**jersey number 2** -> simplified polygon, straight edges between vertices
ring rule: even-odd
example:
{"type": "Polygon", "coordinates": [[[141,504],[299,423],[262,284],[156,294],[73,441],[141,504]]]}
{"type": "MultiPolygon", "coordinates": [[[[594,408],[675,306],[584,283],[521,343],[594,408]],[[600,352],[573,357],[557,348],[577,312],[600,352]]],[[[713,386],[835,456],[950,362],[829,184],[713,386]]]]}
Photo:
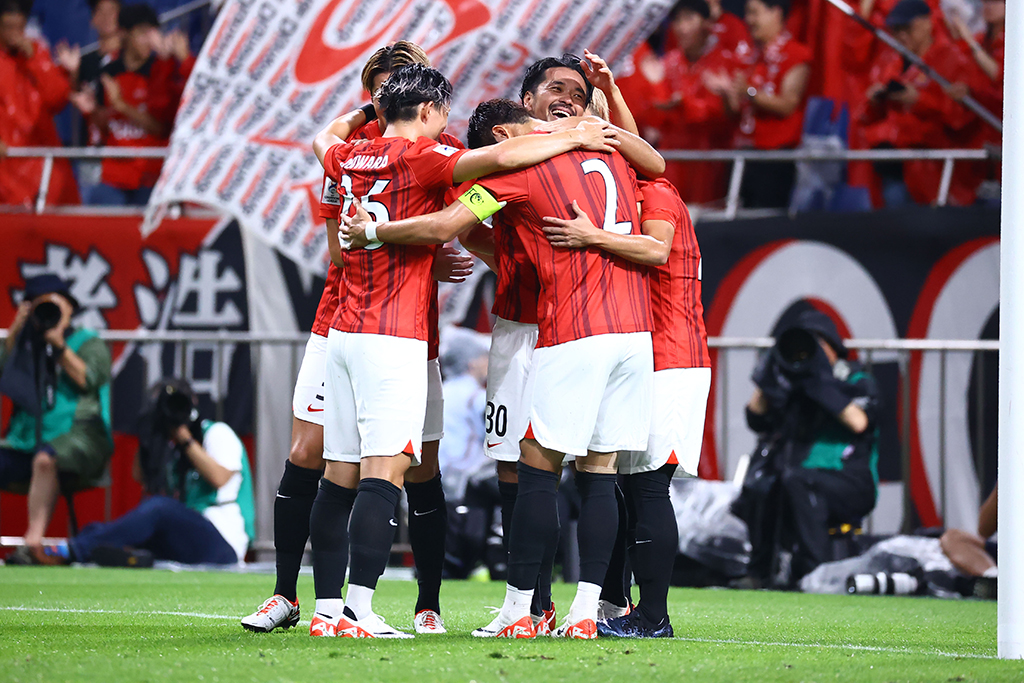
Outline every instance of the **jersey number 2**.
{"type": "Polygon", "coordinates": [[[582,162],[581,167],[585,174],[598,173],[604,181],[606,193],[605,211],[603,221],[602,229],[617,234],[624,235],[631,234],[633,224],[629,221],[616,222],[617,204],[617,188],[611,170],[605,161],[593,158],[582,162]]]}

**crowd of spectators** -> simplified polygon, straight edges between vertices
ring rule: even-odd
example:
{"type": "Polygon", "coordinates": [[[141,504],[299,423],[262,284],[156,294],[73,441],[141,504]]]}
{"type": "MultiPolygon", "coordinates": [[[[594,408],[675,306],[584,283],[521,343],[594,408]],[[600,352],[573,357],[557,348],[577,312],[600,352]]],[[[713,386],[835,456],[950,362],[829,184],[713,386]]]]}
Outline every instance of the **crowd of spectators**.
{"type": "MultiPolygon", "coordinates": [[[[827,97],[850,117],[842,142],[851,149],[915,148],[920,149],[979,148],[1000,145],[1000,133],[961,103],[968,95],[997,116],[1001,115],[1005,0],[852,0],[851,5],[873,25],[883,29],[953,84],[944,89],[916,66],[823,0],[678,0],[662,28],[641,45],[617,79],[645,136],[662,149],[795,149],[802,144],[808,99],[827,97]]],[[[155,11],[147,4],[122,5],[120,0],[88,0],[99,48],[87,53],[61,42],[52,49],[25,31],[33,0],[0,0],[0,151],[0,204],[30,206],[37,197],[43,160],[7,157],[7,147],[59,145],[52,117],[69,106],[81,114],[82,129],[76,137],[96,146],[165,146],[184,85],[194,63],[186,36],[179,32],[161,33],[155,11]]],[[[144,205],[160,171],[160,160],[108,159],[102,163],[55,163],[46,202],[144,205]]],[[[875,207],[936,201],[942,170],[942,161],[850,163],[847,184],[867,189],[875,207]]],[[[689,204],[719,205],[727,194],[728,162],[674,162],[669,163],[667,174],[689,204]]],[[[791,162],[747,164],[741,195],[746,207],[787,207],[796,175],[791,162]]],[[[987,162],[958,162],[948,197],[951,204],[969,205],[998,184],[998,164],[987,162]]]]}
{"type": "MultiPolygon", "coordinates": [[[[91,23],[98,37],[97,48],[84,53],[80,46],[60,42],[51,49],[43,39],[32,37],[28,28],[32,0],[1,0],[0,9],[0,103],[0,204],[31,206],[39,192],[44,160],[8,156],[9,147],[57,146],[61,144],[53,118],[69,106],[78,112],[81,129],[76,137],[87,144],[114,147],[166,147],[173,119],[194,61],[187,38],[181,31],[161,32],[159,18],[150,4],[123,4],[118,0],[89,0],[91,23]]],[[[66,160],[55,160],[47,195],[48,204],[145,205],[160,172],[161,159],[107,159],[100,163],[84,161],[73,165],[66,160]]]]}

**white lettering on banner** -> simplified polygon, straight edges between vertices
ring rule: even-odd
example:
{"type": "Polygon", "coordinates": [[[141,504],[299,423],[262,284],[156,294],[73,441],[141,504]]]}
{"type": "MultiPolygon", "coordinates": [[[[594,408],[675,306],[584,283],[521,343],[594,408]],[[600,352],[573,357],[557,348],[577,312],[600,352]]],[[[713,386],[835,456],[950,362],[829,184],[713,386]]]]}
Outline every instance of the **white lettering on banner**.
{"type": "MultiPolygon", "coordinates": [[[[449,132],[460,136],[474,107],[481,101],[498,97],[517,98],[524,69],[538,58],[570,51],[580,55],[585,47],[604,56],[615,69],[664,18],[672,0],[394,0],[384,5],[376,0],[308,0],[280,4],[265,0],[231,0],[219,14],[188,82],[172,136],[170,153],[152,197],[143,230],[154,230],[168,204],[187,201],[205,204],[238,218],[242,227],[255,233],[308,270],[323,271],[328,261],[324,228],[316,206],[323,172],[311,152],[312,137],[329,119],[366,104],[360,74],[364,61],[379,47],[403,38],[423,46],[435,65],[454,85],[449,132]]],[[[387,158],[356,154],[344,168],[351,170],[379,170],[387,164],[387,158]]],[[[444,145],[437,146],[437,153],[451,154],[444,145]]]]}

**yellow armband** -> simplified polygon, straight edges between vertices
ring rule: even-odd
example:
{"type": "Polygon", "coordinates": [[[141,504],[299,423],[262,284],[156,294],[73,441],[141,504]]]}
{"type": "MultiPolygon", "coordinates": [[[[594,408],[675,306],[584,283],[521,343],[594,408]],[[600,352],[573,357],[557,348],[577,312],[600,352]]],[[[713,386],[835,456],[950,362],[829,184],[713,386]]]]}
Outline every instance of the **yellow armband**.
{"type": "Polygon", "coordinates": [[[459,197],[459,201],[463,203],[481,222],[496,213],[507,204],[504,202],[499,202],[484,188],[475,183],[469,190],[459,197]]]}

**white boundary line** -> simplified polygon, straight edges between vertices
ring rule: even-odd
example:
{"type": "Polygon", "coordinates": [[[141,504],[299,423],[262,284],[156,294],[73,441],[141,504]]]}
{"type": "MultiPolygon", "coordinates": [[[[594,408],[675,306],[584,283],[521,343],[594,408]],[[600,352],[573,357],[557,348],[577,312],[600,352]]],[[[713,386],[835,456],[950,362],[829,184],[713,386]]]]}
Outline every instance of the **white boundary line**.
{"type": "MultiPolygon", "coordinates": [[[[681,636],[676,636],[674,640],[684,642],[711,644],[772,647],[816,649],[849,650],[894,654],[944,657],[948,658],[997,659],[995,655],[950,652],[934,650],[920,650],[908,648],[886,647],[846,644],[802,643],[762,641],[752,641],[733,639],[694,638],[681,636]]],[[[238,619],[237,615],[224,615],[188,612],[164,611],[140,611],[55,608],[20,606],[0,606],[0,611],[63,613],[90,614],[102,614],[170,616],[176,616],[215,620],[234,621],[238,619]]]]}

